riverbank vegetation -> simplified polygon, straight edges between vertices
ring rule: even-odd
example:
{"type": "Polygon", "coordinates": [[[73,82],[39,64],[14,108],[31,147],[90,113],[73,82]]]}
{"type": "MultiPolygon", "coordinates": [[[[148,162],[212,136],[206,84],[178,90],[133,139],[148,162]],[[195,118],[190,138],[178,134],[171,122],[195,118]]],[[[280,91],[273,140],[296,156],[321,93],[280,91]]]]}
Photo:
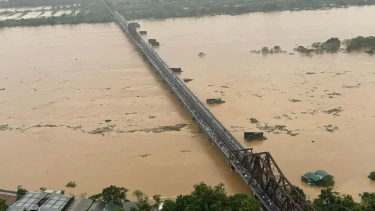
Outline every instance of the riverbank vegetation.
{"type": "Polygon", "coordinates": [[[321,9],[343,8],[355,5],[375,5],[375,0],[360,1],[354,0],[333,0],[311,1],[267,0],[268,1],[245,0],[188,0],[190,1],[182,0],[113,0],[114,4],[120,13],[124,15],[126,19],[161,19],[177,17],[195,17],[213,15],[228,14],[232,15],[255,12],[288,11],[312,10],[321,9]]]}
{"type": "MultiPolygon", "coordinates": [[[[353,52],[363,52],[367,53],[371,55],[375,54],[375,37],[371,36],[367,37],[360,36],[350,39],[346,39],[342,41],[337,38],[331,38],[324,42],[316,42],[307,47],[299,46],[293,49],[293,50],[306,55],[320,54],[331,53],[336,53],[340,52],[344,53],[353,52]]],[[[286,53],[288,51],[282,50],[280,46],[276,46],[272,48],[264,47],[260,50],[253,50],[249,51],[252,53],[272,54],[277,53],[286,53]]],[[[290,53],[288,54],[294,55],[294,53],[290,53]]]]}
{"type": "MultiPolygon", "coordinates": [[[[184,211],[188,210],[195,211],[206,210],[229,211],[258,211],[261,205],[260,202],[250,195],[244,194],[227,195],[226,191],[223,184],[212,187],[202,182],[195,185],[191,194],[185,195],[180,195],[174,200],[164,199],[159,195],[155,195],[151,198],[141,191],[137,190],[133,192],[133,196],[137,199],[137,206],[131,209],[133,211],[151,211],[158,207],[163,202],[163,207],[162,211],[184,211]]],[[[293,198],[297,198],[302,197],[315,207],[316,211],[341,211],[345,210],[360,211],[375,211],[375,192],[366,192],[359,194],[360,198],[360,202],[355,202],[351,195],[341,194],[330,188],[322,189],[318,197],[310,201],[302,189],[295,185],[293,190],[288,193],[293,198]]],[[[103,189],[103,191],[88,198],[94,201],[102,201],[106,203],[118,205],[119,207],[117,210],[121,211],[123,202],[130,202],[127,197],[128,189],[112,185],[103,189]]],[[[17,195],[20,197],[29,192],[21,186],[17,186],[17,195]]],[[[6,207],[0,200],[0,206],[6,207]]]]}
{"type": "MultiPolygon", "coordinates": [[[[176,200],[165,200],[164,202],[163,211],[181,211],[190,210],[194,211],[207,210],[225,211],[229,210],[236,211],[258,211],[260,208],[260,202],[251,196],[246,194],[236,194],[229,197],[227,194],[223,184],[220,184],[214,187],[209,186],[203,182],[198,184],[194,185],[194,190],[188,195],[179,195],[176,200]]],[[[109,203],[120,205],[124,202],[129,201],[126,196],[128,189],[114,186],[111,186],[103,189],[102,193],[96,194],[88,198],[95,201],[100,200],[109,203]]],[[[137,206],[131,209],[133,211],[151,211],[158,207],[162,202],[160,194],[153,196],[153,200],[150,200],[148,196],[139,190],[133,191],[133,195],[137,200],[137,206]]]]}
{"type": "MultiPolygon", "coordinates": [[[[232,15],[256,12],[288,11],[312,10],[321,9],[344,8],[350,6],[375,5],[375,0],[358,1],[356,0],[333,0],[311,1],[269,0],[265,1],[245,0],[188,0],[190,1],[182,0],[112,0],[117,10],[128,20],[137,19],[162,19],[178,17],[194,17],[218,15],[225,14],[232,15]]],[[[99,0],[44,0],[20,0],[16,1],[0,2],[0,8],[17,7],[30,7],[53,6],[53,13],[57,12],[56,7],[78,6],[89,12],[96,14],[86,18],[71,18],[66,21],[66,17],[59,20],[49,20],[25,22],[15,24],[14,22],[2,25],[13,26],[17,26],[30,24],[33,26],[37,25],[54,24],[98,23],[113,21],[113,19],[107,17],[102,10],[101,12],[91,10],[90,7],[101,4],[102,9],[106,9],[103,3],[99,0]],[[102,16],[98,18],[93,18],[96,16],[102,16]]]]}

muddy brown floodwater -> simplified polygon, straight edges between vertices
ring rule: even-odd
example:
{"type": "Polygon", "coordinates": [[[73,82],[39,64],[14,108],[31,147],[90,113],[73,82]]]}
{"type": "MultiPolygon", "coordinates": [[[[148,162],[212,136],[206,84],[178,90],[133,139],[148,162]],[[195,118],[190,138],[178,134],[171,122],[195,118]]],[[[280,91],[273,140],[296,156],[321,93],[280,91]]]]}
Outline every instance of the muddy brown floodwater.
{"type": "MultiPolygon", "coordinates": [[[[66,189],[65,184],[72,180],[77,182],[77,188],[66,190],[79,196],[83,193],[92,194],[111,184],[127,187],[132,191],[139,189],[150,195],[159,194],[168,197],[189,193],[196,182],[204,181],[212,186],[223,181],[229,193],[249,192],[244,182],[229,169],[225,160],[198,130],[185,110],[153,71],[142,59],[137,50],[115,24],[87,25],[4,29],[0,31],[0,165],[0,189],[12,189],[21,184],[29,190],[37,190],[42,186],[52,189],[66,189]]],[[[336,177],[335,189],[343,193],[351,194],[358,200],[358,193],[375,190],[375,183],[369,181],[367,175],[374,170],[375,143],[372,134],[375,123],[375,78],[374,57],[363,53],[304,56],[284,54],[260,55],[249,51],[277,45],[291,53],[296,44],[307,46],[314,42],[326,40],[331,37],[348,38],[375,35],[375,7],[354,7],[348,9],[225,16],[173,19],[153,21],[139,21],[148,34],[145,38],[157,38],[163,46],[155,49],[171,67],[181,67],[184,71],[179,77],[194,79],[187,84],[202,101],[209,97],[222,97],[227,103],[208,107],[245,147],[254,147],[255,151],[270,151],[285,174],[292,183],[302,187],[311,197],[316,197],[320,189],[304,185],[299,177],[306,172],[322,169],[336,177]],[[243,131],[267,131],[268,141],[247,143],[243,140],[243,131]],[[207,56],[199,57],[198,52],[204,52],[207,56]],[[249,120],[254,117],[258,122],[249,120]]]]}

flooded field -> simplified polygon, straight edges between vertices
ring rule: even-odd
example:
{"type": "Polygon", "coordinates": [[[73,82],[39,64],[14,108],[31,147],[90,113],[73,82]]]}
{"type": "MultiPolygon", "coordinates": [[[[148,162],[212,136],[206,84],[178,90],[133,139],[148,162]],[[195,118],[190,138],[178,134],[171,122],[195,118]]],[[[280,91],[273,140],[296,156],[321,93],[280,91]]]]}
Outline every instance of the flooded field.
{"type": "Polygon", "coordinates": [[[65,14],[68,15],[72,14],[73,15],[79,13],[79,8],[78,10],[74,9],[66,9],[69,8],[77,7],[81,6],[77,4],[78,5],[62,5],[57,8],[49,6],[39,7],[34,7],[12,8],[0,8],[0,21],[10,19],[25,19],[38,18],[56,16],[60,16],[65,14]],[[74,11],[74,14],[71,13],[74,11]]]}
{"type": "MultiPolygon", "coordinates": [[[[93,194],[112,184],[123,186],[131,190],[140,189],[150,195],[157,194],[170,197],[190,192],[193,184],[203,181],[213,185],[223,182],[229,193],[249,192],[239,177],[231,172],[226,162],[217,151],[198,130],[185,110],[153,71],[142,59],[135,48],[115,24],[86,25],[4,29],[0,31],[0,188],[13,189],[20,184],[30,190],[38,190],[41,186],[53,189],[64,189],[67,182],[76,181],[79,187],[66,191],[77,195],[84,193],[93,194]]],[[[162,45],[157,51],[171,67],[181,67],[184,71],[179,77],[194,79],[187,84],[202,101],[210,97],[221,97],[227,103],[208,107],[244,146],[254,147],[255,151],[270,151],[289,180],[302,188],[312,197],[316,197],[320,189],[307,186],[300,181],[300,176],[306,172],[322,169],[336,177],[336,190],[358,197],[358,193],[375,190],[375,183],[369,181],[367,175],[374,170],[373,159],[375,144],[372,139],[372,129],[375,125],[375,80],[374,57],[363,53],[303,56],[284,54],[263,55],[249,53],[265,46],[271,47],[278,45],[289,52],[297,45],[307,45],[333,37],[341,39],[375,35],[375,7],[357,7],[353,8],[324,11],[290,12],[160,20],[156,21],[138,21],[149,34],[144,38],[156,38],[162,45]],[[264,142],[246,143],[243,139],[243,131],[265,131],[268,140],[264,142]],[[199,52],[205,52],[205,57],[198,57],[199,52]]]]}

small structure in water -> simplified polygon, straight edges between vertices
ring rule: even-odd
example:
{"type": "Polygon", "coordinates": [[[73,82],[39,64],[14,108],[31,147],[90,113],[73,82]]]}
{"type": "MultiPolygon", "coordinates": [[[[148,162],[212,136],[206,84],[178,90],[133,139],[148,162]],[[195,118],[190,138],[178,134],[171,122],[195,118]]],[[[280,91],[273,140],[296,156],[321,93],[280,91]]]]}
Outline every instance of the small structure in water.
{"type": "Polygon", "coordinates": [[[176,73],[181,73],[182,71],[182,69],[180,68],[171,68],[172,71],[176,73]]]}
{"type": "Polygon", "coordinates": [[[210,99],[206,99],[206,102],[209,104],[222,104],[226,102],[220,99],[222,98],[208,98],[210,99]]]}
{"type": "Polygon", "coordinates": [[[148,39],[148,43],[152,45],[150,46],[154,46],[152,47],[156,46],[160,46],[160,45],[159,41],[158,43],[156,39],[148,39]]]}
{"type": "Polygon", "coordinates": [[[325,171],[323,170],[319,170],[314,173],[313,172],[309,172],[302,176],[301,177],[302,181],[306,182],[308,185],[313,186],[320,186],[322,184],[323,178],[327,177],[328,176],[332,176],[325,171]]]}
{"type": "Polygon", "coordinates": [[[244,139],[247,141],[254,141],[256,140],[261,141],[266,140],[266,136],[265,138],[263,132],[244,132],[244,139]]]}
{"type": "Polygon", "coordinates": [[[139,28],[140,26],[140,24],[136,22],[131,22],[133,23],[129,23],[129,25],[133,25],[134,27],[139,28]]]}

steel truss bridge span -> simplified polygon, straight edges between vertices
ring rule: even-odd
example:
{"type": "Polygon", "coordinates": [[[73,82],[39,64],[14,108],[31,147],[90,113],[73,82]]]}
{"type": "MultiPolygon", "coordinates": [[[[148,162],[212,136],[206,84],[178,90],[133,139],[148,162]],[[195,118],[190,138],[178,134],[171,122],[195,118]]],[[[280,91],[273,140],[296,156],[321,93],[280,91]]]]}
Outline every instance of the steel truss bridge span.
{"type": "Polygon", "coordinates": [[[216,146],[221,153],[227,160],[230,168],[241,176],[252,191],[254,196],[261,202],[263,210],[276,211],[292,211],[315,210],[303,196],[298,193],[283,174],[275,161],[269,152],[254,153],[252,149],[245,149],[208,109],[204,105],[192,92],[185,84],[158,55],[142,38],[137,31],[138,24],[126,21],[124,17],[117,12],[110,0],[103,0],[109,10],[118,24],[138,48],[143,56],[169,86],[173,92],[191,115],[193,119],[205,133],[212,144],[216,146]]]}

